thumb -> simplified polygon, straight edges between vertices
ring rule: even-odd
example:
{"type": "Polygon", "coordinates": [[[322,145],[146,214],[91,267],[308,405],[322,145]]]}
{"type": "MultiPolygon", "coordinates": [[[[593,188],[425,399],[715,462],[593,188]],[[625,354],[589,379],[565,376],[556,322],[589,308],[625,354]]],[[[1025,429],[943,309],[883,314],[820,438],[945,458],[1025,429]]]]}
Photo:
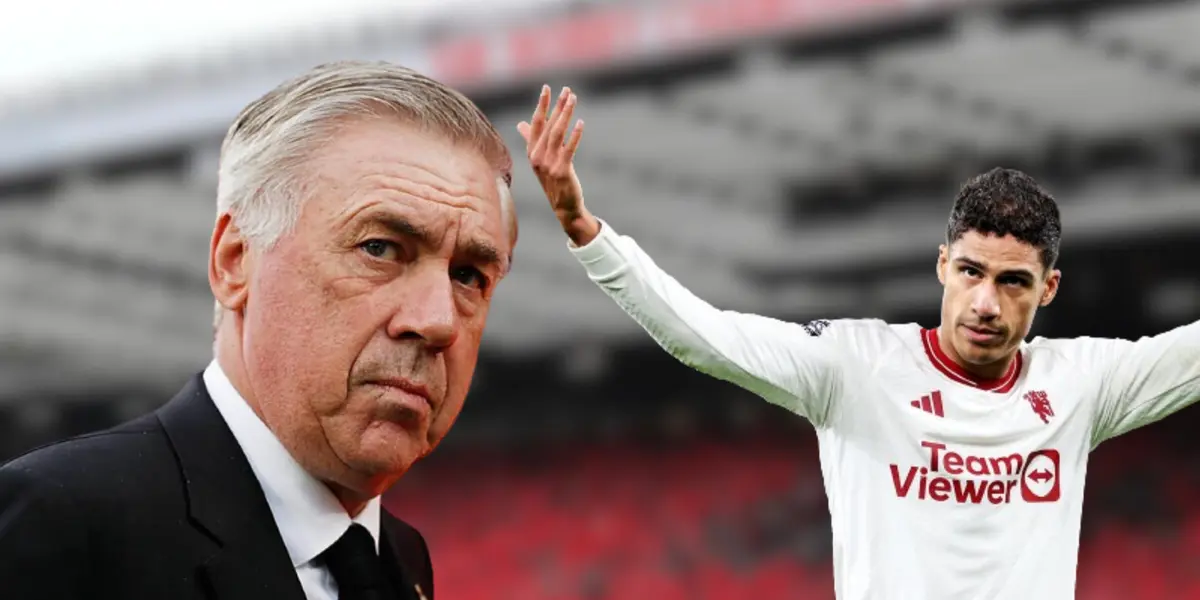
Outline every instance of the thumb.
{"type": "Polygon", "coordinates": [[[530,126],[527,122],[523,121],[517,124],[517,129],[526,143],[529,143],[530,126]]]}

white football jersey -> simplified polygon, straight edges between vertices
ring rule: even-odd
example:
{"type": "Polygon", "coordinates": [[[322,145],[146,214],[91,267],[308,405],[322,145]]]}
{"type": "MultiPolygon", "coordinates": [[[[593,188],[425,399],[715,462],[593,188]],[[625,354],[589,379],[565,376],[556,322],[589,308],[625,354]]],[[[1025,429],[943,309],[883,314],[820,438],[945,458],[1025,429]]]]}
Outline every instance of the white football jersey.
{"type": "Polygon", "coordinates": [[[1038,338],[1024,344],[1008,375],[986,382],[970,376],[941,353],[934,330],[873,320],[825,320],[799,324],[713,308],[658,268],[632,239],[603,224],[600,235],[584,247],[568,246],[590,276],[668,352],[694,369],[736,384],[811,421],[818,435],[822,473],[832,521],[835,588],[839,599],[1061,599],[1073,598],[1087,457],[1100,442],[1159,419],[1200,399],[1200,322],[1137,341],[1086,338],[1063,340],[1038,338]]]}

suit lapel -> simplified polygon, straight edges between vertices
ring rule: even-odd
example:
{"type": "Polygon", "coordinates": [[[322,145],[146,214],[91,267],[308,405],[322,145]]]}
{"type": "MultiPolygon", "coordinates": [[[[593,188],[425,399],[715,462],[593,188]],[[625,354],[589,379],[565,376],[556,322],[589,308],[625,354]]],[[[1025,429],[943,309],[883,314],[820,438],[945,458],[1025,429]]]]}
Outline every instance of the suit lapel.
{"type": "Polygon", "coordinates": [[[197,375],[166,405],[156,411],[178,459],[188,502],[189,516],[194,527],[211,542],[209,551],[198,560],[198,574],[212,600],[303,600],[305,596],[261,488],[242,451],[205,388],[201,377],[197,375]]]}
{"type": "Polygon", "coordinates": [[[380,555],[383,566],[398,594],[397,600],[430,600],[415,579],[409,575],[404,567],[403,563],[395,549],[391,534],[387,525],[381,523],[380,538],[380,555]]]}

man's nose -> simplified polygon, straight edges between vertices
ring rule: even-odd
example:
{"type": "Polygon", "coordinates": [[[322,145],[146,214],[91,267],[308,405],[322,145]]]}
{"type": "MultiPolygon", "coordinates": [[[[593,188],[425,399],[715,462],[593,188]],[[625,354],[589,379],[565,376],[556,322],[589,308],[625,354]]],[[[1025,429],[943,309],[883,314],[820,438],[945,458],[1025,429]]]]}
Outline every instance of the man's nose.
{"type": "Polygon", "coordinates": [[[453,344],[458,335],[458,313],[455,301],[453,286],[448,270],[434,263],[425,265],[413,265],[405,276],[394,283],[397,293],[393,315],[388,324],[387,332],[390,337],[397,339],[418,337],[433,349],[445,349],[453,344]]]}
{"type": "Polygon", "coordinates": [[[972,300],[972,309],[975,314],[982,318],[989,319],[998,317],[1000,314],[1000,305],[997,291],[993,285],[987,283],[976,286],[972,300]]]}

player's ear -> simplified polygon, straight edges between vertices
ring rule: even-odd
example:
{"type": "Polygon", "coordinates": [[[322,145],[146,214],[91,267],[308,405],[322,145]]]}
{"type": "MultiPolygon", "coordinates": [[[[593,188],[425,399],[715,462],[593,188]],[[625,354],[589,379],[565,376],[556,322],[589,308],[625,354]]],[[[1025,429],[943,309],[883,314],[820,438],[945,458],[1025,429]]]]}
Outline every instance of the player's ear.
{"type": "Polygon", "coordinates": [[[1061,280],[1061,271],[1054,268],[1047,277],[1039,305],[1044,307],[1050,304],[1056,296],[1061,280]]]}
{"type": "Polygon", "coordinates": [[[939,250],[937,264],[937,274],[939,281],[944,286],[946,282],[946,268],[949,262],[948,255],[948,246],[944,244],[939,246],[939,250]]]}

